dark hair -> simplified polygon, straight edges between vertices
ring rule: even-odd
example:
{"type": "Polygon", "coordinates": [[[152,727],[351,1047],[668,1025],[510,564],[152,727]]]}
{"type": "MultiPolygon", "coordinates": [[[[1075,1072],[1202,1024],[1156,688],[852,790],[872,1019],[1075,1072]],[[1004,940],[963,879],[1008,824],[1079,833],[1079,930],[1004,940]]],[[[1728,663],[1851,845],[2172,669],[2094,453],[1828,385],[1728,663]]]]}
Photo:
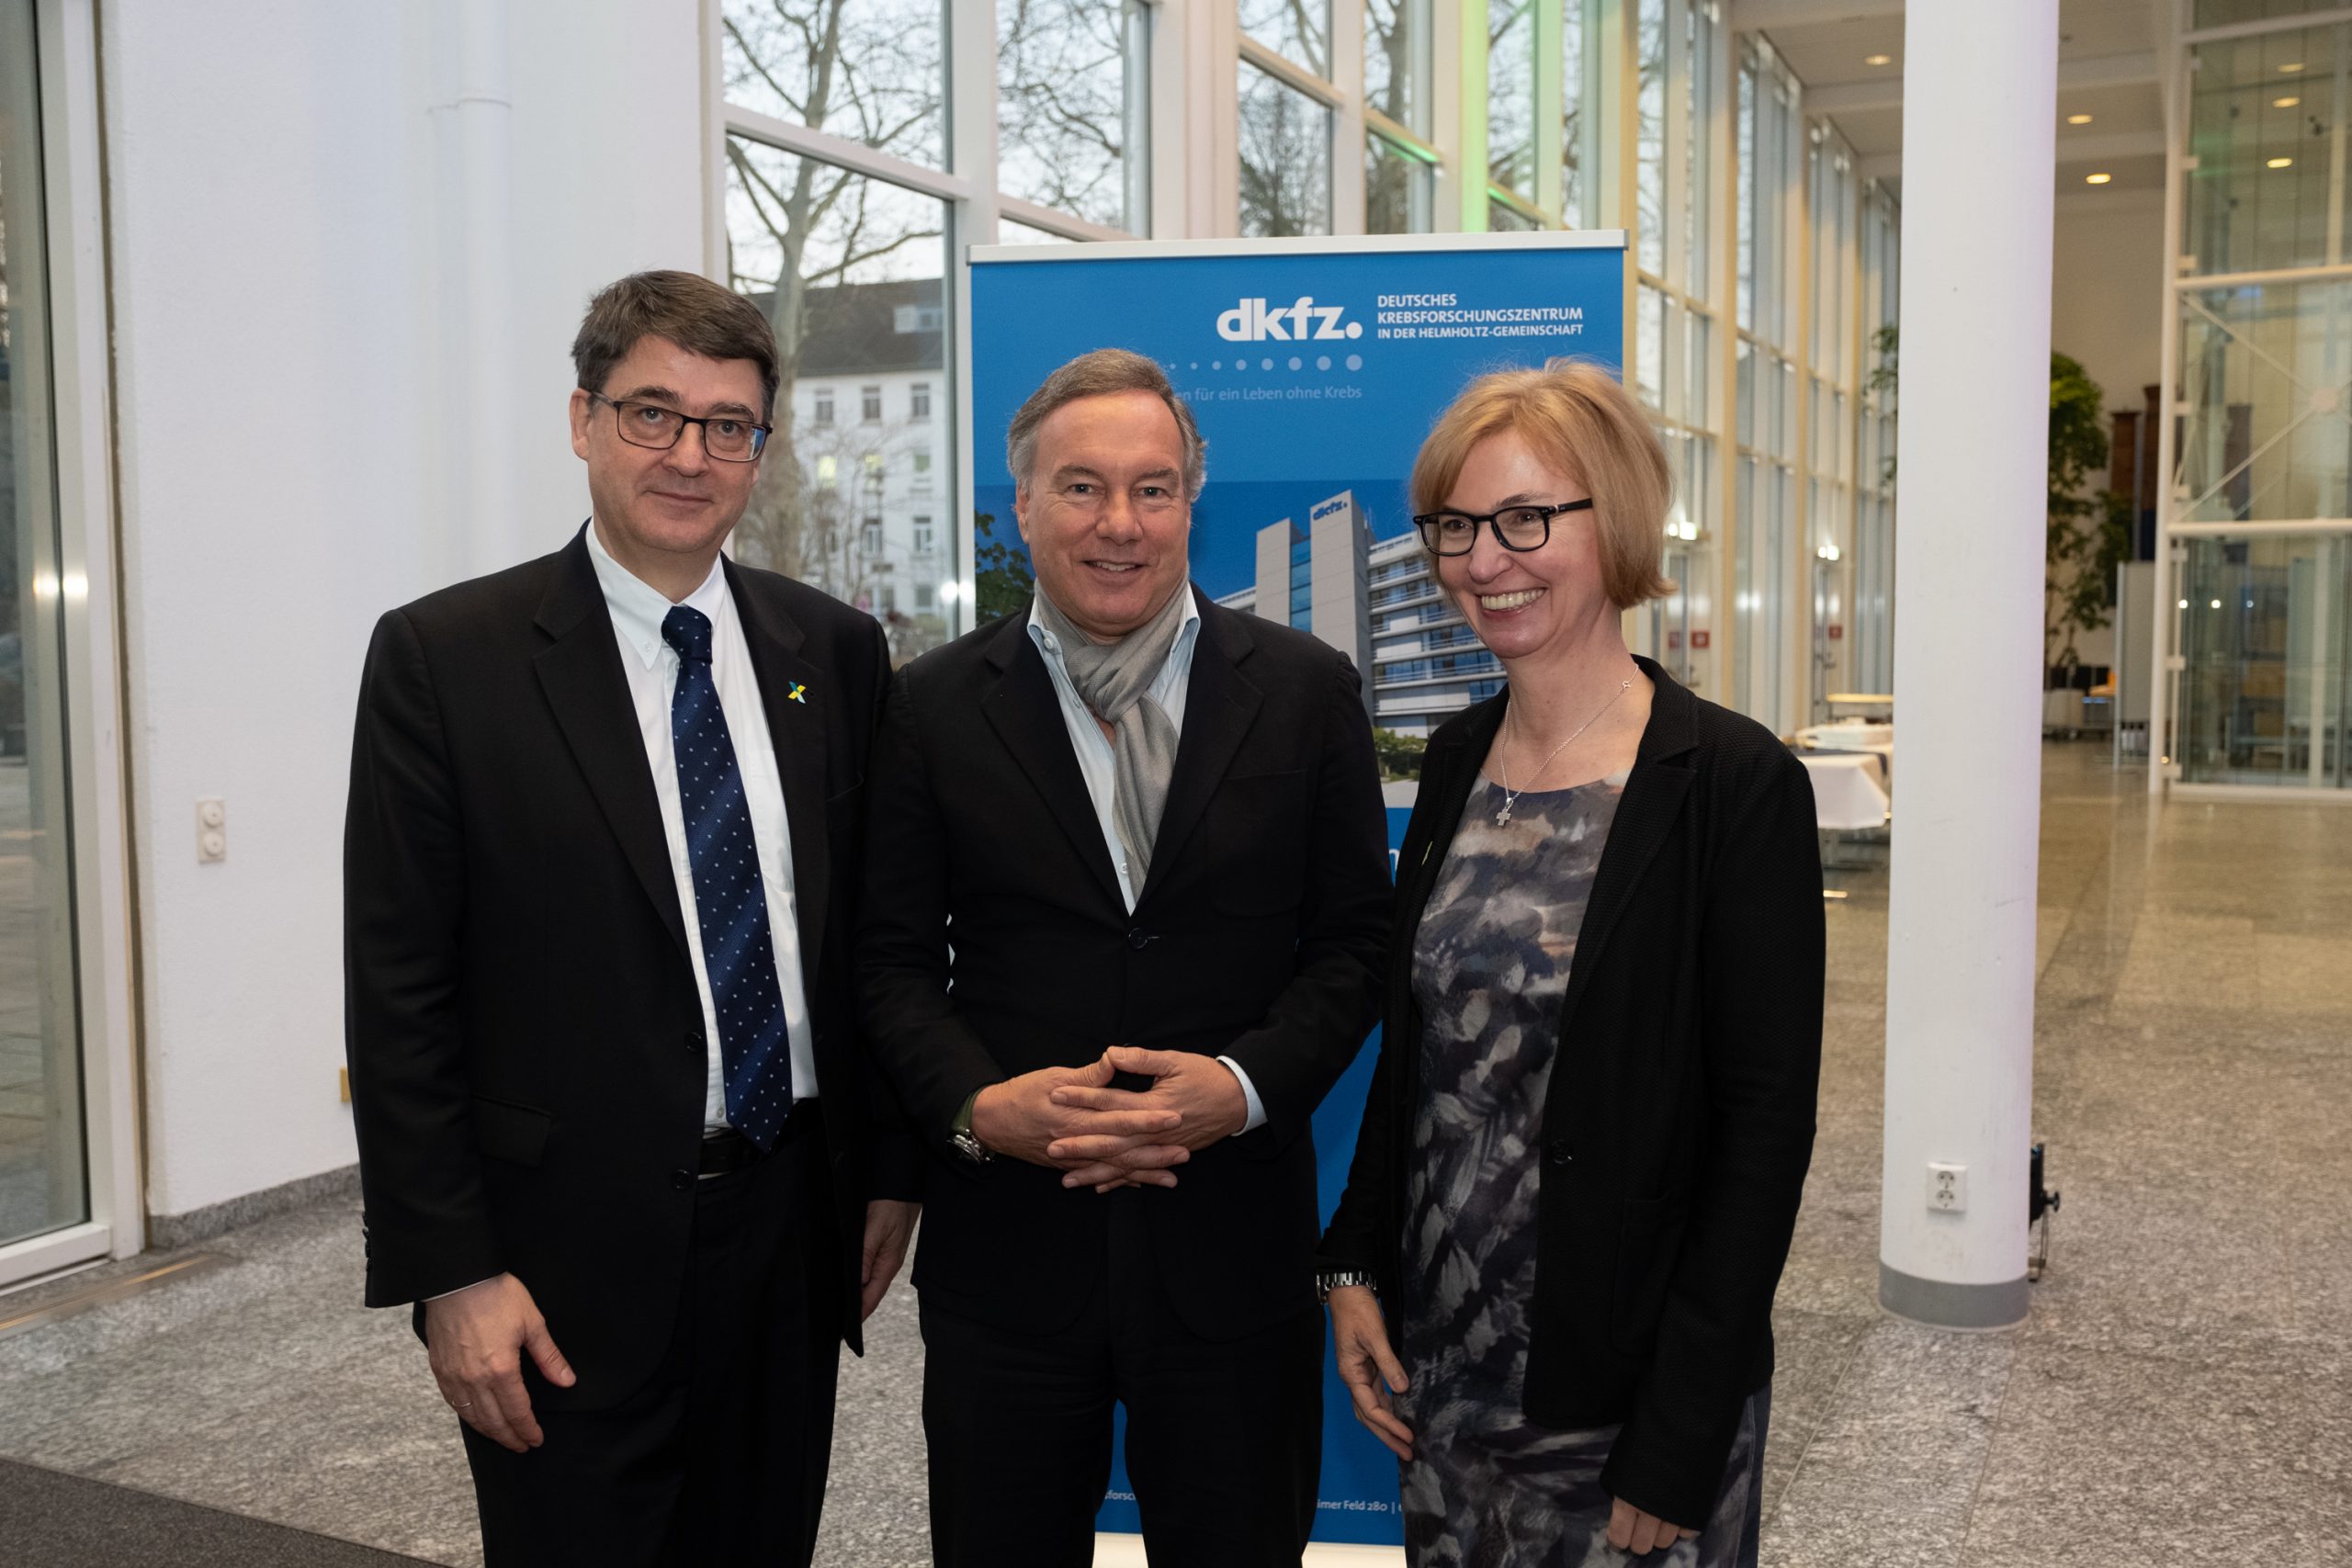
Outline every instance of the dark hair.
{"type": "Polygon", "coordinates": [[[775,336],[763,314],[749,299],[701,276],[673,269],[634,273],[605,287],[591,301],[571,349],[580,388],[603,394],[614,367],[646,335],[661,336],[693,353],[716,360],[748,359],[758,367],[763,389],[763,420],[771,417],[779,378],[775,336]]]}
{"type": "Polygon", "coordinates": [[[1158,362],[1124,349],[1102,348],[1080,355],[1056,369],[1017,412],[1007,432],[1007,460],[1019,491],[1025,495],[1030,486],[1040,425],[1057,409],[1079,399],[1144,390],[1158,396],[1170,411],[1182,443],[1186,500],[1196,502],[1205,481],[1205,445],[1190,407],[1174,389],[1158,362]]]}

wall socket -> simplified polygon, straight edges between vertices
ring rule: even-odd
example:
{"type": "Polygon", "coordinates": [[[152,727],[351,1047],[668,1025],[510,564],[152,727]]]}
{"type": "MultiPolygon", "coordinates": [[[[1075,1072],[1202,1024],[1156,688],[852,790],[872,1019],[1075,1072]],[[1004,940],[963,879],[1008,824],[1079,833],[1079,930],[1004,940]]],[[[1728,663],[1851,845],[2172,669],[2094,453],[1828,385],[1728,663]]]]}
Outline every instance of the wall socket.
{"type": "Polygon", "coordinates": [[[199,864],[224,861],[227,852],[225,802],[220,797],[202,797],[196,802],[197,839],[199,864]]]}
{"type": "Polygon", "coordinates": [[[1927,1168],[1927,1200],[1928,1208],[1935,1212],[1958,1213],[1966,1211],[1967,1168],[1964,1165],[1929,1161],[1927,1168]]]}

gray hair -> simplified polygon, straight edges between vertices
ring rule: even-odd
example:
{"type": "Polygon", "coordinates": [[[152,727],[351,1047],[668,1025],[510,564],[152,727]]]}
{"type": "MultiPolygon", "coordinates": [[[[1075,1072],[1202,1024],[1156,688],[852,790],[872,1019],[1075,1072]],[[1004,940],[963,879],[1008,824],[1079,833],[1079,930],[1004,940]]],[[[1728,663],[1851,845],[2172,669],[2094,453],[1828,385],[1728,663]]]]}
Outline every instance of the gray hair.
{"type": "Polygon", "coordinates": [[[1176,391],[1159,364],[1148,357],[1124,349],[1102,348],[1079,356],[1054,370],[1016,412],[1007,433],[1007,462],[1020,494],[1027,495],[1036,457],[1037,432],[1047,417],[1065,405],[1080,399],[1134,391],[1152,392],[1168,407],[1176,423],[1183,447],[1183,477],[1187,501],[1196,501],[1205,484],[1205,445],[1190,407],[1176,391]]]}

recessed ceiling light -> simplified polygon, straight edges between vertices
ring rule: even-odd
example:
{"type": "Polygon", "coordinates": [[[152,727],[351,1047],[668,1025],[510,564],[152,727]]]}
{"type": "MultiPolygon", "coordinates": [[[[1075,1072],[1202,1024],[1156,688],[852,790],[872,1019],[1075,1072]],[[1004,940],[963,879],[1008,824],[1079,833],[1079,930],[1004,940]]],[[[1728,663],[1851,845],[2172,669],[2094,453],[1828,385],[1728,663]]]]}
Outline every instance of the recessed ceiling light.
{"type": "Polygon", "coordinates": [[[2085,125],[2092,122],[2093,116],[2086,113],[2069,115],[2066,118],[2066,124],[2076,126],[2085,125]]]}
{"type": "Polygon", "coordinates": [[[2304,63],[2299,62],[2283,63],[2277,68],[2282,73],[2297,73],[2302,72],[2305,68],[2304,63]]]}
{"type": "Polygon", "coordinates": [[[2301,101],[2299,96],[2285,96],[2273,100],[2273,107],[2278,108],[2290,108],[2299,106],[2301,101]]]}
{"type": "Polygon", "coordinates": [[[2109,183],[2113,176],[2108,173],[2093,173],[2086,176],[2086,183],[2096,186],[2104,185],[2109,183]]]}
{"type": "Polygon", "coordinates": [[[2291,157],[2282,157],[2269,158],[2267,166],[2272,169],[2282,169],[2291,166],[2294,161],[2291,157]]]}
{"type": "Polygon", "coordinates": [[[1865,58],[1865,64],[1873,67],[1882,67],[1891,63],[1891,56],[1881,52],[1865,58]]]}

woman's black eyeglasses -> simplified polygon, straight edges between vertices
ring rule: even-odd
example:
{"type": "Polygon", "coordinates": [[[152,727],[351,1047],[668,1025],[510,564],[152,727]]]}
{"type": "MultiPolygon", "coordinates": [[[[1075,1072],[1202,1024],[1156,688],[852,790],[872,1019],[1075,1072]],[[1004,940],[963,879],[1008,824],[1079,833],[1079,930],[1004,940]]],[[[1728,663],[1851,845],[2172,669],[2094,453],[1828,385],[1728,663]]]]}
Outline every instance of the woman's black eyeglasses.
{"type": "Polygon", "coordinates": [[[1412,521],[1426,549],[1442,558],[1467,555],[1474,548],[1480,524],[1488,525],[1502,547],[1518,553],[1537,550],[1549,540],[1552,518],[1557,514],[1593,508],[1594,500],[1588,498],[1562,503],[1509,507],[1489,515],[1448,512],[1414,515],[1412,521]]]}

